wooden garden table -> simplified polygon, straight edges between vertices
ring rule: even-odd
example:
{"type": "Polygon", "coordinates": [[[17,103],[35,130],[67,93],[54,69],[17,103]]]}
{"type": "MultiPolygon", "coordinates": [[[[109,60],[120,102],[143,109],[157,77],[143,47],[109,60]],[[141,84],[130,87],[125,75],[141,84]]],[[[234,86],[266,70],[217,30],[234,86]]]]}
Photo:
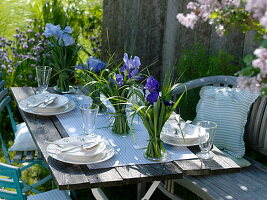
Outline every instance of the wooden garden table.
{"type": "MultiPolygon", "coordinates": [[[[90,169],[85,165],[76,165],[60,162],[50,157],[46,151],[47,145],[44,141],[54,141],[68,136],[64,128],[59,121],[56,116],[47,117],[30,114],[20,110],[20,112],[30,131],[34,140],[44,159],[59,189],[64,190],[71,190],[85,188],[96,188],[116,186],[120,186],[130,184],[139,184],[139,187],[146,182],[163,181],[173,179],[179,179],[186,175],[206,175],[224,173],[236,172],[240,170],[240,167],[227,157],[218,149],[214,145],[213,150],[215,155],[213,159],[208,161],[202,161],[198,159],[184,160],[175,161],[164,163],[155,162],[154,164],[131,165],[125,166],[113,167],[102,169],[90,169]],[[40,124],[44,125],[42,129],[38,128],[40,124]]],[[[31,95],[35,94],[34,88],[30,87],[13,87],[11,90],[17,103],[31,95]]],[[[193,152],[198,152],[199,148],[195,146],[189,148],[193,152]]],[[[141,191],[137,194],[140,195],[141,191]]]]}

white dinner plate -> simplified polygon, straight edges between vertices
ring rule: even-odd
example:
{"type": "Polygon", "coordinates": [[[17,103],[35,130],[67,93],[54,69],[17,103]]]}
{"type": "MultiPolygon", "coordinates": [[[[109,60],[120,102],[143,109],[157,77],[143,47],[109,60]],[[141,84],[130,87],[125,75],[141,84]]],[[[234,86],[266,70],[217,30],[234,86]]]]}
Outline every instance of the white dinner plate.
{"type": "Polygon", "coordinates": [[[55,111],[59,109],[68,104],[69,100],[67,97],[61,95],[48,93],[43,93],[45,94],[37,94],[30,96],[22,101],[23,102],[29,105],[29,107],[32,105],[38,104],[39,102],[43,102],[43,101],[52,97],[56,98],[53,102],[45,107],[37,106],[32,108],[32,110],[34,110],[37,112],[50,112],[55,111]]]}
{"type": "Polygon", "coordinates": [[[43,112],[37,111],[30,107],[28,105],[26,101],[22,100],[19,104],[20,109],[28,113],[29,113],[42,116],[49,116],[61,114],[66,113],[72,111],[75,107],[76,105],[74,101],[70,100],[69,100],[68,104],[59,109],[58,109],[54,111],[49,111],[43,112]]]}
{"type": "Polygon", "coordinates": [[[197,138],[194,139],[196,140],[189,140],[181,138],[172,137],[168,135],[162,134],[161,133],[160,138],[164,143],[174,146],[194,146],[199,144],[199,139],[197,138]]]}
{"type": "MultiPolygon", "coordinates": [[[[64,162],[68,163],[81,165],[86,164],[93,164],[103,162],[111,158],[115,153],[114,149],[107,141],[102,139],[98,145],[100,146],[94,152],[93,148],[91,153],[89,151],[87,155],[84,150],[79,152],[79,148],[76,148],[78,149],[72,151],[68,151],[68,153],[61,153],[58,149],[55,144],[49,144],[47,147],[47,151],[49,155],[50,156],[55,159],[64,162]]],[[[76,137],[72,137],[64,138],[60,140],[61,144],[65,142],[68,143],[68,141],[74,141],[77,136],[76,137]]]]}

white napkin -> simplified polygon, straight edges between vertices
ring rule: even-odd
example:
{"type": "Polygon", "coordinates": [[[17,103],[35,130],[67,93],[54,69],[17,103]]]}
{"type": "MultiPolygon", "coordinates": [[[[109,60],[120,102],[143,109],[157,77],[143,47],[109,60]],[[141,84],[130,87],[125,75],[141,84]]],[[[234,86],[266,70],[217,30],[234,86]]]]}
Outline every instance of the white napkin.
{"type": "Polygon", "coordinates": [[[106,144],[104,140],[100,137],[102,136],[98,136],[96,137],[82,137],[72,138],[72,141],[69,141],[69,138],[59,140],[59,141],[54,142],[54,144],[50,144],[48,150],[49,154],[50,153],[56,154],[59,157],[63,158],[65,160],[80,162],[87,161],[93,159],[100,159],[105,155],[100,155],[106,148],[106,144]]]}

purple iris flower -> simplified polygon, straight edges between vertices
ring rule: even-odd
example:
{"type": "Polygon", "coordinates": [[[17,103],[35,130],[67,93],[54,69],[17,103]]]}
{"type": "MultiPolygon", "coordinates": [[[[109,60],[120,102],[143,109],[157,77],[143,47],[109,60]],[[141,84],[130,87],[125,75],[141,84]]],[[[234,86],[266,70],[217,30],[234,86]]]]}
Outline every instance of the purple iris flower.
{"type": "Polygon", "coordinates": [[[75,68],[80,69],[82,69],[83,71],[83,69],[92,71],[93,72],[97,73],[104,69],[106,67],[106,63],[96,58],[88,58],[86,62],[86,65],[85,66],[81,65],[79,65],[75,68]]]}
{"type": "Polygon", "coordinates": [[[50,23],[47,23],[45,29],[44,34],[46,38],[52,37],[55,36],[59,44],[63,43],[63,46],[68,46],[74,44],[75,42],[74,38],[68,34],[72,33],[72,28],[70,26],[66,26],[64,30],[61,30],[60,25],[56,25],[56,26],[50,23]]]}
{"type": "Polygon", "coordinates": [[[124,85],[123,80],[123,75],[119,74],[116,74],[116,81],[118,85],[119,87],[120,85],[120,87],[124,85]]]}
{"type": "Polygon", "coordinates": [[[89,70],[96,72],[96,73],[102,70],[106,67],[106,63],[101,61],[102,60],[100,60],[96,58],[88,58],[86,62],[88,67],[91,69],[89,70]]]}
{"type": "Polygon", "coordinates": [[[149,76],[147,79],[145,87],[145,89],[150,91],[151,92],[155,90],[157,90],[158,92],[159,88],[159,83],[153,76],[149,76]]]}
{"type": "Polygon", "coordinates": [[[151,76],[147,78],[146,84],[144,89],[144,93],[145,95],[147,89],[150,93],[147,96],[146,98],[150,105],[151,104],[152,104],[157,101],[159,94],[159,82],[152,76],[151,76]]]}
{"type": "Polygon", "coordinates": [[[128,76],[128,78],[134,78],[134,79],[138,78],[137,75],[139,72],[139,68],[141,64],[140,59],[138,56],[135,56],[132,60],[132,57],[130,57],[130,60],[127,53],[125,53],[123,58],[124,64],[121,68],[120,71],[124,73],[125,76],[128,76]]]}
{"type": "Polygon", "coordinates": [[[150,93],[146,98],[149,103],[150,104],[154,104],[152,103],[157,102],[159,94],[159,92],[157,91],[152,91],[154,92],[150,92],[150,93]]]}

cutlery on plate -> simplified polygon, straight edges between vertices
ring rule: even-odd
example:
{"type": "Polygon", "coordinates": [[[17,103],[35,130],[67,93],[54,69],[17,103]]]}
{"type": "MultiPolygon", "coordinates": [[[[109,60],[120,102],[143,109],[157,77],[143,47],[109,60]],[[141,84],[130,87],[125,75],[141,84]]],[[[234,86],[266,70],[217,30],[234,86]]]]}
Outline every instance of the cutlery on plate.
{"type": "Polygon", "coordinates": [[[38,107],[43,107],[44,108],[54,102],[57,98],[58,97],[53,96],[49,98],[37,103],[33,105],[29,105],[29,107],[33,108],[38,107]]]}

